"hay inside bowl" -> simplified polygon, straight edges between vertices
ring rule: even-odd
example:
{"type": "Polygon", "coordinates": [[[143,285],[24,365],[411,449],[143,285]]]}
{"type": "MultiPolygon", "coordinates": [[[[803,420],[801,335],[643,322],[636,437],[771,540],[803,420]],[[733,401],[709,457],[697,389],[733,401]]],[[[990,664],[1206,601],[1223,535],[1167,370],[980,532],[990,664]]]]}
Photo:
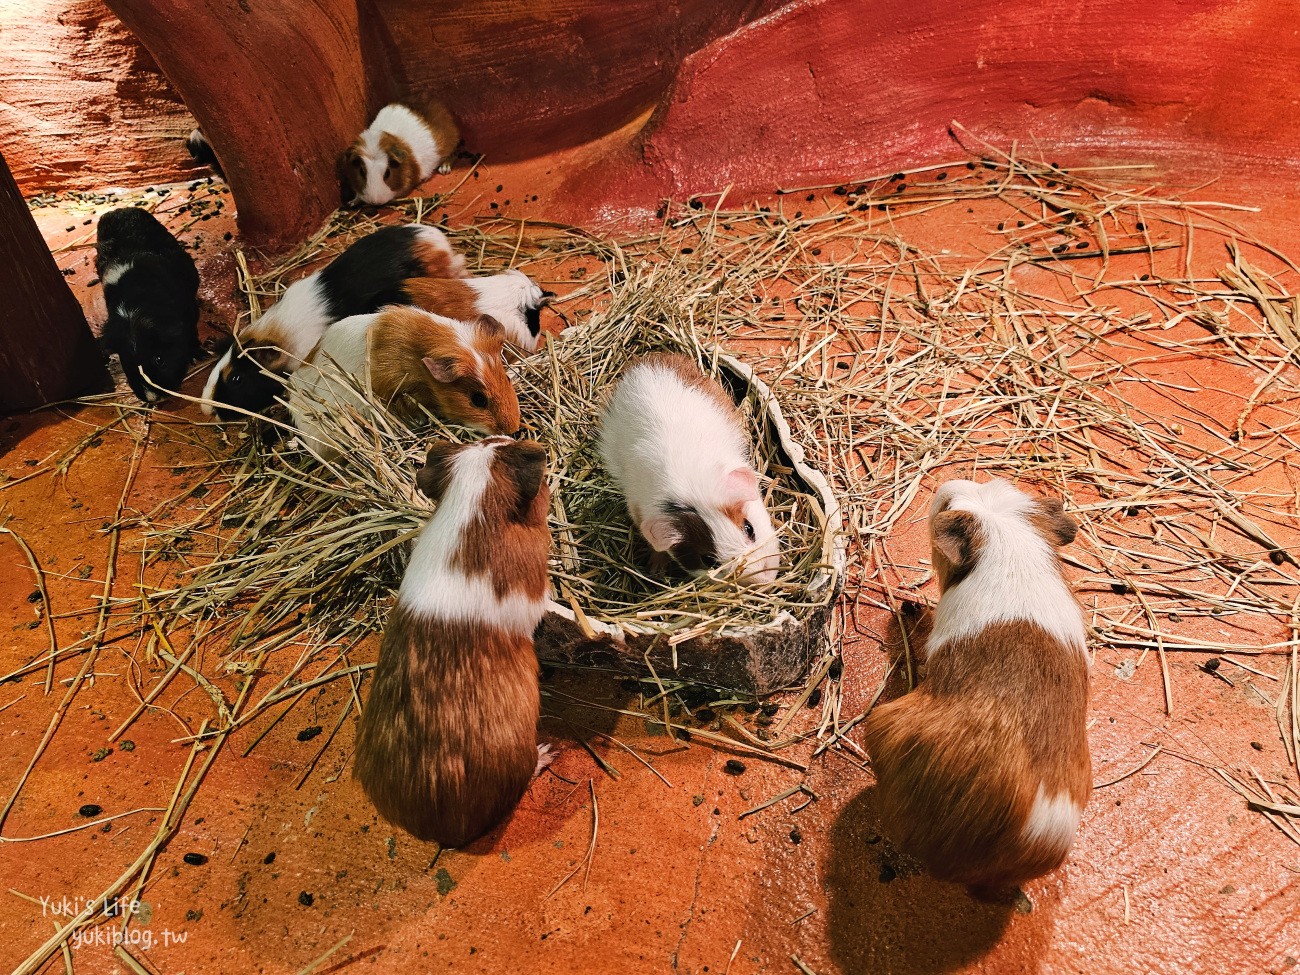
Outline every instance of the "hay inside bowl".
{"type": "MultiPolygon", "coordinates": [[[[844,557],[837,508],[824,477],[807,466],[772,393],[740,360],[698,343],[693,323],[721,303],[737,300],[721,280],[701,281],[697,268],[669,261],[613,275],[607,304],[512,368],[527,434],[548,446],[553,501],[551,577],[555,600],[536,637],[542,658],[641,672],[760,694],[788,685],[807,670],[842,582],[844,557]],[[691,356],[732,390],[750,427],[761,484],[781,541],[782,567],[776,584],[751,589],[725,577],[653,578],[621,497],[599,463],[596,444],[601,401],[633,356],[669,350],[691,356]]],[[[184,529],[209,531],[218,539],[215,557],[165,596],[170,612],[189,619],[212,615],[229,623],[233,649],[246,652],[301,624],[322,644],[382,627],[388,600],[400,582],[407,550],[433,506],[415,490],[413,474],[432,438],[474,439],[473,433],[447,427],[431,416],[407,423],[354,383],[355,402],[345,408],[317,403],[318,434],[338,456],[321,463],[283,423],[279,442],[267,447],[256,435],[222,465],[229,489],[203,520],[184,529]]]]}

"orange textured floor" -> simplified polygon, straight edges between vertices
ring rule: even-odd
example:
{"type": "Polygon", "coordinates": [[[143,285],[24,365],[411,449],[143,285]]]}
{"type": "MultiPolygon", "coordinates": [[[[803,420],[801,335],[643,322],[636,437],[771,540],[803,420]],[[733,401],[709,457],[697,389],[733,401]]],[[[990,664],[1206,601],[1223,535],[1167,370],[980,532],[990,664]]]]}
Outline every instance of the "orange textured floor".
{"type": "MultiPolygon", "coordinates": [[[[1068,864],[1005,905],[973,901],[963,889],[933,881],[896,856],[879,831],[869,768],[851,744],[820,751],[814,738],[769,757],[669,739],[645,719],[601,708],[653,713],[636,682],[606,674],[548,669],[543,733],[559,742],[559,759],[532,787],[509,824],[467,850],[441,852],[388,828],[349,777],[354,720],[338,718],[355,689],[343,680],[308,689],[268,733],[265,722],[233,732],[215,755],[188,742],[216,705],[198,682],[175,683],[118,737],[169,665],[144,653],[148,636],[109,625],[105,646],[93,659],[78,642],[96,631],[95,606],[113,565],[115,598],[131,601],[140,577],[138,515],[198,483],[188,465],[205,457],[187,421],[158,417],[145,452],[135,449],[143,424],[101,402],[0,419],[0,525],[23,538],[44,572],[55,618],[60,659],[47,668],[49,640],[32,571],[14,535],[0,535],[0,674],[18,674],[0,686],[0,800],[8,801],[78,671],[91,669],[0,829],[0,967],[47,972],[455,972],[911,973],[934,972],[1289,972],[1300,958],[1300,847],[1229,787],[1214,768],[1255,769],[1266,782],[1297,784],[1275,711],[1295,649],[1295,613],[1195,615],[1176,625],[1186,644],[1167,653],[1168,692],[1157,654],[1102,648],[1093,670],[1090,734],[1096,789],[1068,864]],[[213,761],[142,889],[121,891],[121,903],[138,913],[126,931],[131,961],[111,946],[122,921],[108,918],[35,967],[22,967],[62,923],[126,871],[160,829],[183,774],[213,761]],[[1250,645],[1263,651],[1214,668],[1205,662],[1250,645]],[[114,561],[110,529],[121,502],[127,519],[114,561]],[[57,461],[82,446],[65,470],[57,461]]],[[[934,597],[922,522],[929,494],[941,478],[971,473],[960,463],[933,471],[889,538],[851,547],[853,580],[842,623],[839,717],[846,724],[872,703],[901,634],[884,594],[934,597]]],[[[1211,461],[1250,399],[1258,378],[1226,361],[1178,355],[1147,333],[1103,339],[1097,359],[1156,363],[1133,397],[1146,423],[1178,423],[1211,461]]],[[[169,188],[158,210],[198,248],[208,338],[237,314],[230,218],[220,181],[169,188]]],[[[1199,189],[1187,174],[1143,175],[1182,187],[1185,195],[1262,209],[1229,213],[1233,222],[1285,253],[1300,254],[1293,186],[1230,172],[1199,189]]],[[[453,228],[480,214],[544,218],[551,178],[540,163],[482,170],[451,206],[453,228]]],[[[1206,467],[1277,514],[1267,527],[1285,550],[1300,544],[1297,475],[1277,438],[1260,441],[1258,468],[1206,467]]],[[[893,230],[918,246],[984,255],[996,247],[1003,217],[989,206],[918,208],[893,230]]],[[[91,285],[94,199],[33,211],[93,322],[103,320],[102,293],[91,285]]],[[[197,647],[186,665],[209,678],[224,707],[275,684],[291,660],[248,675],[223,669],[218,647],[197,647]]],[[[816,730],[821,711],[796,690],[732,712],[746,729],[816,730]]],[[[1084,567],[1100,562],[1085,530],[1069,573],[1089,609],[1133,598],[1084,567]]],[[[1227,262],[1222,240],[1200,229],[1187,277],[1208,280],[1227,262]]],[[[1253,423],[1284,432],[1297,407],[1283,386],[1270,391],[1253,423]]],[[[1295,565],[1283,562],[1268,585],[1279,605],[1296,606],[1295,565]]],[[[809,214],[843,206],[830,187],[808,204],[809,214]]],[[[1048,291],[1057,278],[1030,266],[1023,273],[1048,291]]],[[[688,723],[717,727],[695,700],[688,723]]],[[[374,659],[374,638],[352,651],[356,660],[374,659]]],[[[1171,526],[1152,523],[1152,554],[1171,526]]],[[[1072,498],[1086,522],[1094,498],[1072,498]]],[[[1175,616],[1169,604],[1134,608],[1175,616]]],[[[210,428],[198,441],[222,449],[210,428]]],[[[789,197],[761,202],[791,210],[789,197]]],[[[1278,370],[1293,385],[1294,365],[1278,370]]]]}

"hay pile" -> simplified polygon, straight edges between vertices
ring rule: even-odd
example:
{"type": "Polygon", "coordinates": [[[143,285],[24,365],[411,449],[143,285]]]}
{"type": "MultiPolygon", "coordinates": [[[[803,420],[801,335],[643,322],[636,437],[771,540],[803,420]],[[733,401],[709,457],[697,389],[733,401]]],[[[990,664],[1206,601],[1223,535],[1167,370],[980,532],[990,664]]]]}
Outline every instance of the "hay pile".
{"type": "MultiPolygon", "coordinates": [[[[773,424],[761,383],[750,386],[718,360],[719,351],[701,341],[695,323],[716,321],[743,296],[744,278],[731,278],[710,262],[674,260],[635,266],[615,250],[602,307],[577,321],[542,351],[512,364],[526,432],[550,449],[553,537],[552,581],[557,602],[583,621],[583,627],[654,636],[670,643],[803,617],[833,600],[840,570],[832,565],[835,510],[796,472],[773,424]],[[736,389],[756,447],[756,466],[781,540],[783,567],[776,584],[759,588],[741,587],[726,577],[660,579],[643,570],[645,555],[621,497],[603,470],[596,448],[601,404],[628,360],[653,350],[687,353],[736,389]]],[[[156,534],[158,544],[203,534],[215,542],[215,551],[170,591],[154,592],[153,604],[174,621],[228,620],[231,652],[259,652],[299,637],[302,622],[322,645],[383,623],[384,600],[397,589],[409,544],[433,508],[415,489],[413,473],[431,439],[476,437],[427,415],[416,423],[405,422],[346,377],[334,376],[356,390],[360,406],[341,410],[336,403],[309,403],[338,459],[322,463],[305,450],[284,420],[267,424],[280,436],[246,435],[233,457],[220,463],[210,487],[223,487],[194,519],[156,534]]]]}

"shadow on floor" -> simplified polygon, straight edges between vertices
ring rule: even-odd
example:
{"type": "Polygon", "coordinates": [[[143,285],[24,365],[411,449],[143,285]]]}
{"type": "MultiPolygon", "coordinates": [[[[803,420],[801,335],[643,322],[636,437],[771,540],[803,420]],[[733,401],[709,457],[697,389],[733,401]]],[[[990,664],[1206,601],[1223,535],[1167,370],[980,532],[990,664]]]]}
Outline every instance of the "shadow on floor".
{"type": "MultiPolygon", "coordinates": [[[[825,882],[829,897],[828,929],[831,953],[846,975],[929,975],[955,971],[983,957],[1001,941],[1015,910],[1011,903],[990,903],[973,900],[961,886],[936,881],[924,874],[916,864],[898,855],[880,833],[874,785],[856,796],[835,821],[831,833],[830,868],[825,882]]],[[[1029,971],[1036,970],[1050,931],[1052,911],[1038,910],[1034,921],[1017,930],[1029,971]]]]}

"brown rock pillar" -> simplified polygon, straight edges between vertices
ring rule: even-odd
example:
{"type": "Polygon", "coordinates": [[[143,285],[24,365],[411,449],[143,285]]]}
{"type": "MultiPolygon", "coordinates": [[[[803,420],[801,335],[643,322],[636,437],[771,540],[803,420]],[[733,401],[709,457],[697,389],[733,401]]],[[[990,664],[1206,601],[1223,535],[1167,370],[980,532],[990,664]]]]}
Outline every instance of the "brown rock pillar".
{"type": "Polygon", "coordinates": [[[273,251],[291,249],[311,234],[341,202],[335,160],[366,123],[367,88],[357,1],[339,0],[108,0],[108,5],[145,46],[203,128],[220,161],[236,202],[241,233],[249,244],[273,251]]]}
{"type": "Polygon", "coordinates": [[[99,391],[109,386],[103,359],[78,302],[64,280],[31,215],[2,154],[0,157],[0,413],[29,408],[88,392],[99,391]]]}

